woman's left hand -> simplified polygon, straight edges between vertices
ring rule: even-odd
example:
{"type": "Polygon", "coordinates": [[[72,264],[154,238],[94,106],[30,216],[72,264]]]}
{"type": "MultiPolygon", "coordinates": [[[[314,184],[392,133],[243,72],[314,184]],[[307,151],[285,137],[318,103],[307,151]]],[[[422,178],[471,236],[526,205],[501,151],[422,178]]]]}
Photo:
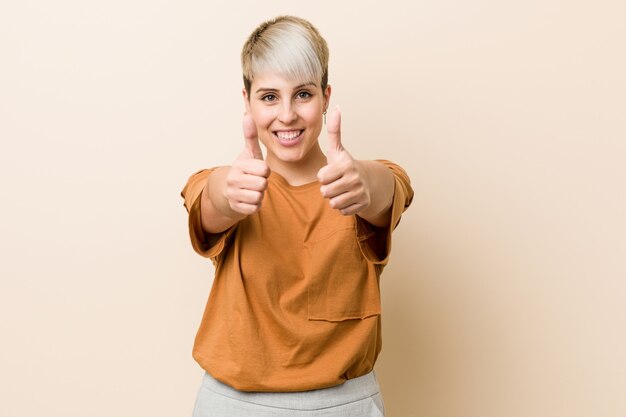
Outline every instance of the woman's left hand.
{"type": "Polygon", "coordinates": [[[360,161],[355,160],[343,146],[341,142],[341,114],[338,107],[329,115],[327,125],[329,147],[327,153],[327,165],[320,169],[317,176],[321,184],[321,192],[323,197],[329,199],[330,207],[339,210],[342,215],[351,215],[359,213],[368,208],[371,203],[370,185],[367,177],[367,173],[360,161]]]}

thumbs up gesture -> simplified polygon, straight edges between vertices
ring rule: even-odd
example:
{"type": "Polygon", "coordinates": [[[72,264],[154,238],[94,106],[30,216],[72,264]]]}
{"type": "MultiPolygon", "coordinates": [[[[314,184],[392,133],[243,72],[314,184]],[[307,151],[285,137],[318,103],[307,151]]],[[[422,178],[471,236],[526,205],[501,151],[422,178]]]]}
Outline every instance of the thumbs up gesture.
{"type": "Polygon", "coordinates": [[[232,210],[245,216],[256,212],[260,209],[264,194],[267,188],[270,171],[269,167],[263,159],[263,155],[258,139],[256,127],[251,116],[244,113],[243,124],[243,128],[245,143],[245,147],[243,151],[233,163],[226,178],[226,186],[225,191],[226,197],[232,210]]]}
{"type": "Polygon", "coordinates": [[[341,114],[338,106],[333,113],[329,115],[327,125],[329,147],[327,153],[327,165],[320,169],[317,175],[321,185],[321,192],[323,197],[329,199],[330,207],[339,210],[342,215],[350,215],[359,213],[368,208],[371,203],[370,189],[364,168],[346,151],[341,142],[341,114]]]}

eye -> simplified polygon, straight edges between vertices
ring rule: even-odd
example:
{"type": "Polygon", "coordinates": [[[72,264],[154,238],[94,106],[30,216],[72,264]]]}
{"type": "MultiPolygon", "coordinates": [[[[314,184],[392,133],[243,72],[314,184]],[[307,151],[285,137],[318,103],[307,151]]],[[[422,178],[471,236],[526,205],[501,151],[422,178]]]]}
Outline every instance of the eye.
{"type": "Polygon", "coordinates": [[[301,92],[297,93],[297,98],[305,100],[310,98],[311,96],[312,98],[312,94],[307,91],[299,91],[301,92]]]}
{"type": "Polygon", "coordinates": [[[267,102],[272,102],[276,100],[278,98],[273,94],[267,94],[260,99],[267,102]]]}

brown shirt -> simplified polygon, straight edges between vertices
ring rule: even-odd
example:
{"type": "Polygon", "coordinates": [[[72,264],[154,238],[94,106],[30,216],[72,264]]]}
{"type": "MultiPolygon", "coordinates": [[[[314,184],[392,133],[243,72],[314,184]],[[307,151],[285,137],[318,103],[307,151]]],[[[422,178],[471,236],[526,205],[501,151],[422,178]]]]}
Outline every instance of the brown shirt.
{"type": "Polygon", "coordinates": [[[321,196],[319,182],[292,187],[277,173],[271,173],[260,212],[247,217],[220,235],[216,243],[210,246],[200,220],[201,193],[208,177],[214,169],[203,170],[191,176],[182,192],[189,215],[189,226],[192,246],[200,255],[211,258],[215,266],[215,277],[193,350],[194,359],[213,377],[239,390],[283,392],[313,390],[337,385],[371,371],[381,349],[381,313],[379,277],[388,260],[391,244],[391,232],[399,222],[401,215],[411,202],[413,194],[407,174],[398,166],[388,161],[381,161],[393,171],[395,182],[391,224],[386,228],[376,228],[357,216],[343,216],[321,196]]]}

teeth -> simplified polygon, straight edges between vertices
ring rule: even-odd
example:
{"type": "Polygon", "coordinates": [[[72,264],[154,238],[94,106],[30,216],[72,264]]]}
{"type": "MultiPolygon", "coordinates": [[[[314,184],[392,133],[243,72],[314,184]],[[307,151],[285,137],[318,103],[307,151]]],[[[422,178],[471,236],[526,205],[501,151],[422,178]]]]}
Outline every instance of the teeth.
{"type": "Polygon", "coordinates": [[[282,131],[276,132],[277,137],[282,140],[292,140],[299,136],[301,132],[303,131],[299,130],[297,131],[282,131]]]}

